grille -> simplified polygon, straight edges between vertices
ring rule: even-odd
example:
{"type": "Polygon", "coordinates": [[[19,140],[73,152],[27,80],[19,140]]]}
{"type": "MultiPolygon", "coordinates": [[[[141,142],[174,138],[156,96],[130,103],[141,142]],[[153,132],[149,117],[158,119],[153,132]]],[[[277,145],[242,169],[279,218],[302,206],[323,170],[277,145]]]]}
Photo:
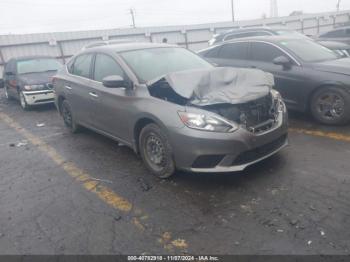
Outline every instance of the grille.
{"type": "Polygon", "coordinates": [[[234,105],[230,104],[223,104],[219,105],[209,106],[206,109],[220,115],[225,118],[229,120],[233,121],[242,125],[249,131],[255,133],[262,132],[268,130],[273,127],[275,122],[277,118],[277,101],[275,101],[270,94],[264,97],[247,103],[234,105]]]}
{"type": "Polygon", "coordinates": [[[287,135],[284,135],[279,138],[275,140],[274,141],[264,145],[253,150],[247,151],[242,153],[236,158],[232,164],[235,165],[240,165],[249,163],[259,159],[273,152],[279,148],[285,143],[287,139],[287,135]]]}
{"type": "Polygon", "coordinates": [[[217,166],[221,161],[223,159],[224,155],[202,155],[204,156],[199,156],[194,162],[192,165],[193,168],[213,168],[217,166]]]}

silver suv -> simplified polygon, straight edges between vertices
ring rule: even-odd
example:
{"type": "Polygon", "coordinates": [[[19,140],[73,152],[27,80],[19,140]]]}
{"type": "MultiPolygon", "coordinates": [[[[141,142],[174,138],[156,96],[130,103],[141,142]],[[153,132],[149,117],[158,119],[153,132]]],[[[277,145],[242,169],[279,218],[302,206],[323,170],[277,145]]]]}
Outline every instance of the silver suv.
{"type": "Polygon", "coordinates": [[[83,126],[121,142],[140,154],[146,167],[158,177],[167,178],[175,172],[176,168],[194,172],[229,172],[243,170],[248,166],[274,154],[287,145],[287,115],[285,106],[278,92],[273,90],[273,76],[262,71],[250,69],[216,68],[197,55],[181,47],[163,44],[141,43],[125,43],[89,48],[74,56],[70,61],[54,78],[55,102],[66,126],[75,132],[83,126]]]}

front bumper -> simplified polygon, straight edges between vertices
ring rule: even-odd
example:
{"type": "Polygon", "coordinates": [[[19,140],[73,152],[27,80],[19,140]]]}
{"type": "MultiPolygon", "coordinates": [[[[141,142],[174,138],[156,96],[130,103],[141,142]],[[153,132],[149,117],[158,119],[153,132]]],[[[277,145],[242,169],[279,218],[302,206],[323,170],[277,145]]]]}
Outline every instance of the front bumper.
{"type": "Polygon", "coordinates": [[[23,91],[24,97],[25,95],[26,103],[29,105],[36,105],[52,103],[54,102],[54,94],[53,90],[41,90],[39,91],[23,91]]]}
{"type": "Polygon", "coordinates": [[[286,111],[280,113],[277,121],[274,127],[263,133],[255,134],[241,127],[236,131],[232,133],[218,133],[195,130],[185,127],[178,129],[171,129],[169,135],[173,149],[174,154],[174,158],[177,168],[187,171],[205,173],[213,173],[242,171],[247,167],[271,156],[279,151],[288,145],[288,116],[286,111]]]}

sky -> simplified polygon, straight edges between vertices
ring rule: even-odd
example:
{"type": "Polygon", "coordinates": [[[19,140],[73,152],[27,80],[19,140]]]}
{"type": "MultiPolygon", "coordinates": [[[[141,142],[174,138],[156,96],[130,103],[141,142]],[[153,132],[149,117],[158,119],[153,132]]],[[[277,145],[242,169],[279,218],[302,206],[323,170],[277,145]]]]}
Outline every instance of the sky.
{"type": "MultiPolygon", "coordinates": [[[[231,0],[100,0],[96,1],[86,0],[0,0],[0,34],[14,34],[67,31],[104,29],[131,27],[132,23],[130,12],[131,7],[135,12],[136,27],[171,25],[178,25],[195,24],[231,21],[231,0]]],[[[296,10],[301,10],[305,13],[311,13],[335,11],[337,0],[278,0],[279,16],[285,16],[296,10]]],[[[234,0],[236,20],[260,19],[265,13],[269,17],[270,11],[270,0],[234,0]]],[[[350,0],[341,0],[341,10],[350,10],[350,0]]]]}

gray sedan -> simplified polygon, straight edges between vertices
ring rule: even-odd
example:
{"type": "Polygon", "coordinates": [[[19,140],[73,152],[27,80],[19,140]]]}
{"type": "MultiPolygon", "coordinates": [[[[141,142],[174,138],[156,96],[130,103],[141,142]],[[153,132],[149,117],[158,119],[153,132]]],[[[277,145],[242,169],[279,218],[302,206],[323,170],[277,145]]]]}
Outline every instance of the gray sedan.
{"type": "Polygon", "coordinates": [[[226,172],[239,171],[274,154],[287,145],[287,117],[286,108],[278,92],[272,89],[273,76],[260,70],[246,69],[217,68],[195,54],[183,48],[164,44],[140,43],[126,43],[87,48],[72,58],[69,63],[54,77],[55,103],[67,127],[75,133],[81,125],[120,142],[132,148],[135,152],[140,154],[146,167],[158,177],[165,178],[171,176],[178,169],[196,172],[226,172]]]}

